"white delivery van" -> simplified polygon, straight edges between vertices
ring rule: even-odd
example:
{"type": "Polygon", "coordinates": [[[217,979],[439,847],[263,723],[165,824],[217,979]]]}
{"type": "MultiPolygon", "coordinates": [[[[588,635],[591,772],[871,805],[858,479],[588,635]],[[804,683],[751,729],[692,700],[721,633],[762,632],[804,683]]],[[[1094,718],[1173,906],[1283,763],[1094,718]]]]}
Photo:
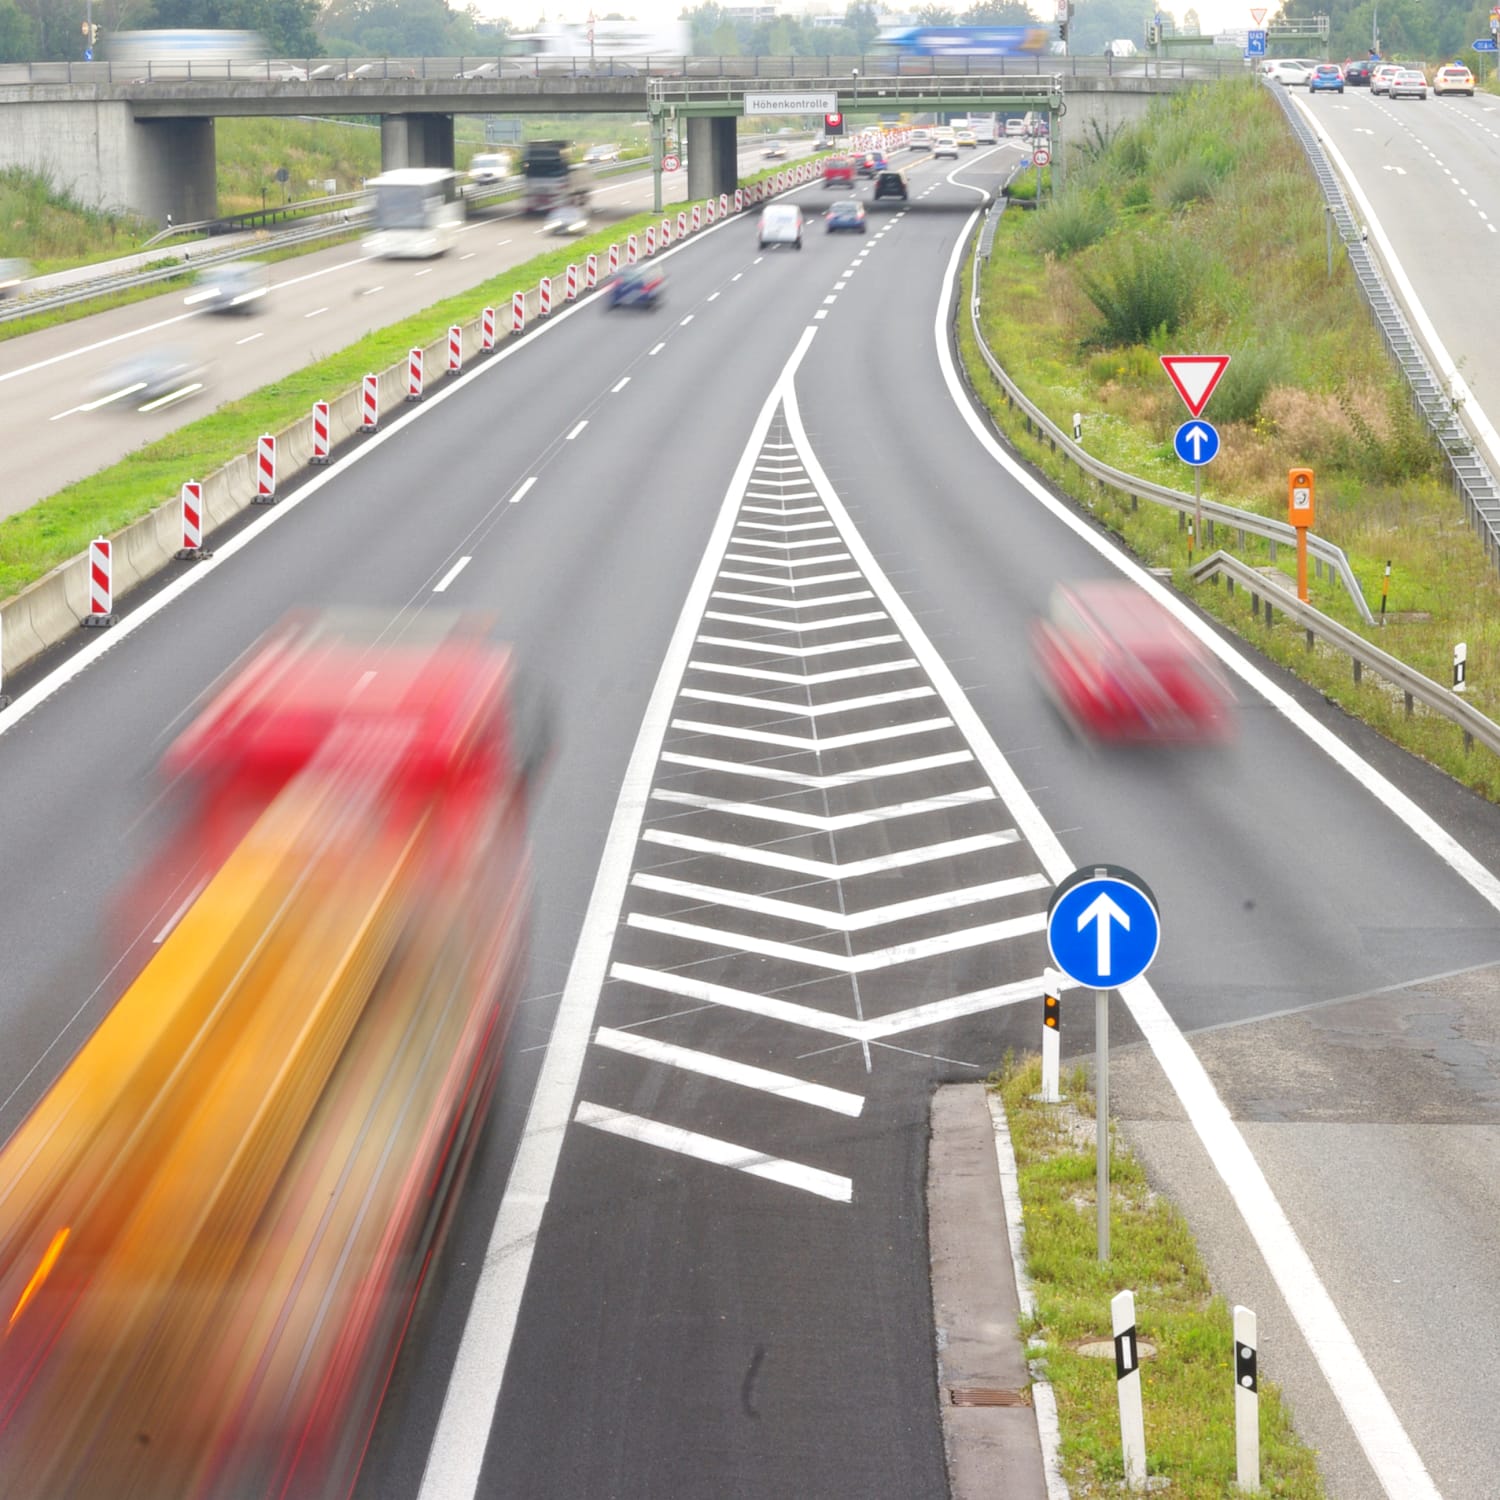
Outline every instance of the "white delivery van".
{"type": "Polygon", "coordinates": [[[803,212],[797,205],[776,203],[763,208],[759,223],[759,245],[761,249],[774,245],[791,245],[800,251],[802,247],[803,223],[803,212]]]}

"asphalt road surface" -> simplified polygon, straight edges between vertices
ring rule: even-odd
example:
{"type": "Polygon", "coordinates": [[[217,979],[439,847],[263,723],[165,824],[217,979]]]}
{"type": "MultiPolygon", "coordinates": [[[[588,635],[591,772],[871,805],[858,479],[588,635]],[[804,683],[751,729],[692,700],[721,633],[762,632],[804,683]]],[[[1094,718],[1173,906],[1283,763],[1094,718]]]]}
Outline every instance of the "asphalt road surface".
{"type": "MultiPolygon", "coordinates": [[[[542,221],[501,205],[465,223],[455,249],[433,261],[383,260],[365,255],[357,240],[277,263],[264,311],[248,317],[214,315],[187,305],[180,290],[0,343],[0,395],[7,413],[7,473],[0,495],[0,518],[26,507],[228,401],[246,395],[387,326],[560,245],[559,237],[543,233],[542,221]],[[146,350],[168,352],[203,382],[202,391],[152,412],[139,411],[129,400],[85,409],[128,383],[119,373],[128,362],[146,350]]],[[[650,175],[603,180],[594,192],[590,228],[598,228],[651,207],[650,175]]],[[[685,201],[687,177],[685,170],[663,175],[663,202],[685,201]]],[[[763,166],[763,143],[741,152],[742,173],[749,175],[763,166]]],[[[788,144],[789,159],[808,154],[809,143],[788,144]]]]}
{"type": "MultiPolygon", "coordinates": [[[[653,313],[572,308],[352,450],[150,604],[133,600],[111,635],[56,654],[9,690],[75,673],[25,714],[0,720],[0,1131],[11,1131],[115,995],[124,950],[152,933],[106,935],[107,892],[139,861],[156,791],[144,773],[217,676],[292,605],[361,604],[400,618],[432,606],[488,609],[551,691],[559,752],[533,818],[538,870],[532,992],[512,1033],[496,1113],[446,1250],[414,1323],[360,1487],[362,1499],[944,1495],[923,1212],[928,1095],[936,1080],[983,1077],[1008,1048],[1034,1045],[1049,887],[1073,864],[1125,863],[1154,886],[1166,934],[1156,967],[1116,1007],[1116,1042],[1148,1041],[1159,1073],[1142,1087],[1155,1110],[1198,1121],[1171,1144],[1184,1167],[1201,1156],[1211,1231],[1251,1243],[1234,1203],[1266,1205],[1239,1124],[1254,1122],[1222,1045],[1197,1063],[1182,1034],[1258,1035],[1287,1012],[1500,966],[1500,815],[1200,624],[1237,676],[1238,738],[1221,753],[1096,753],[1070,737],[1031,678],[1025,635],[1055,581],[1116,574],[1109,542],[1009,462],[952,386],[945,288],[968,217],[1009,156],[1006,148],[914,168],[912,203],[873,205],[865,237],[810,231],[804,250],[759,251],[752,219],[723,224],[666,259],[667,301],[653,313]]],[[[1427,1470],[1450,1500],[1493,1494],[1497,1273],[1482,1193],[1451,1203],[1419,1149],[1372,1157],[1325,1132],[1295,1146],[1312,1108],[1353,1108],[1354,1070],[1309,1068],[1280,1078],[1287,1147],[1260,1157],[1263,1186],[1312,1260],[1305,1269],[1278,1233],[1260,1242],[1286,1302],[1261,1327],[1332,1412],[1329,1442],[1365,1466],[1361,1495],[1418,1496],[1427,1470]],[[1372,1273],[1359,1255],[1417,1254],[1436,1221],[1459,1275],[1412,1284],[1372,1273]],[[1371,1391],[1319,1295],[1364,1351],[1371,1391]],[[1433,1388],[1419,1376],[1437,1360],[1468,1377],[1433,1388]]],[[[1474,1120],[1472,1175],[1493,1177],[1494,1069],[1480,1050],[1444,1080],[1474,1120]]],[[[1064,997],[1066,1052],[1087,1055],[1092,1038],[1064,997]]],[[[1368,1055],[1393,1068],[1385,1036],[1372,1028],[1368,1055]]]]}

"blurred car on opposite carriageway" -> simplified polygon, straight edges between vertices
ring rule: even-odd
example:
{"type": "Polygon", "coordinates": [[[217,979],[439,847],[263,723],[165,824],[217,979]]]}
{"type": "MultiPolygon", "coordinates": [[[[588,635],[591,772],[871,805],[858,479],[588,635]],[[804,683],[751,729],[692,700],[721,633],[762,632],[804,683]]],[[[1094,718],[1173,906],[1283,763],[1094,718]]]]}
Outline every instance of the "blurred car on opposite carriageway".
{"type": "Polygon", "coordinates": [[[1032,644],[1040,682],[1063,716],[1080,733],[1096,740],[1129,742],[1220,743],[1231,737],[1233,697],[1227,681],[1209,654],[1169,612],[1133,583],[1111,580],[1092,580],[1055,588],[1048,617],[1032,626],[1032,644]]]}
{"type": "Polygon", "coordinates": [[[30,264],[20,258],[0,259],[0,300],[4,300],[18,295],[30,274],[30,264]]]}
{"type": "Polygon", "coordinates": [[[763,159],[777,160],[785,158],[788,154],[786,145],[779,142],[773,142],[763,153],[763,159]]]}
{"type": "Polygon", "coordinates": [[[257,261],[236,261],[203,270],[200,274],[198,288],[185,298],[185,305],[201,307],[210,312],[222,314],[249,314],[264,309],[270,290],[270,274],[265,264],[257,261]]]}
{"type": "Polygon", "coordinates": [[[476,186],[489,186],[503,182],[511,176],[513,169],[512,158],[508,152],[479,152],[470,159],[468,170],[469,184],[476,186]]]}
{"type": "Polygon", "coordinates": [[[864,207],[856,198],[835,200],[825,214],[826,231],[830,233],[845,230],[864,234],[866,230],[866,217],[864,207]]]}
{"type": "Polygon", "coordinates": [[[208,367],[189,350],[161,347],[134,354],[109,370],[91,386],[88,399],[78,410],[132,409],[149,412],[192,396],[206,389],[208,367]]]}
{"type": "Polygon", "coordinates": [[[665,277],[655,266],[637,265],[623,268],[608,284],[607,308],[625,307],[655,308],[662,296],[665,277]]]}

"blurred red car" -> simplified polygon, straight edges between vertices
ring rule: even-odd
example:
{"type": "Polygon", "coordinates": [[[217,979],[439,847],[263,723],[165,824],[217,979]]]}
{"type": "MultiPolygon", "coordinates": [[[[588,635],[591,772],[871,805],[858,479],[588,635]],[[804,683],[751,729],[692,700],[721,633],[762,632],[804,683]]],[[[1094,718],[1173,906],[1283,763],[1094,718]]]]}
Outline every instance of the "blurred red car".
{"type": "Polygon", "coordinates": [[[1083,734],[1105,741],[1223,742],[1231,735],[1233,696],[1226,680],[1210,656],[1170,614],[1137,587],[1122,581],[1090,581],[1055,589],[1048,617],[1033,626],[1033,645],[1042,684],[1064,716],[1083,734]]]}

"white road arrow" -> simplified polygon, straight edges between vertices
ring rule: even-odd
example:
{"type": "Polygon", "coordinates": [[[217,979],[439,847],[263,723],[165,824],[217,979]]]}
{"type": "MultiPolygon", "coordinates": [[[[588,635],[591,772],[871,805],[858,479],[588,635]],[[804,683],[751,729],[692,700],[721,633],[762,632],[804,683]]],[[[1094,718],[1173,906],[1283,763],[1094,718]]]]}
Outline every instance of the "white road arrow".
{"type": "Polygon", "coordinates": [[[1097,959],[1096,968],[1101,977],[1108,978],[1112,967],[1111,958],[1112,922],[1118,921],[1124,930],[1128,931],[1130,927],[1129,916],[1105,892],[1101,892],[1078,917],[1077,929],[1081,934],[1091,922],[1097,922],[1097,959]]]}
{"type": "Polygon", "coordinates": [[[1192,447],[1194,460],[1201,459],[1204,445],[1211,443],[1212,439],[1207,429],[1195,422],[1184,435],[1184,442],[1192,447]]]}

